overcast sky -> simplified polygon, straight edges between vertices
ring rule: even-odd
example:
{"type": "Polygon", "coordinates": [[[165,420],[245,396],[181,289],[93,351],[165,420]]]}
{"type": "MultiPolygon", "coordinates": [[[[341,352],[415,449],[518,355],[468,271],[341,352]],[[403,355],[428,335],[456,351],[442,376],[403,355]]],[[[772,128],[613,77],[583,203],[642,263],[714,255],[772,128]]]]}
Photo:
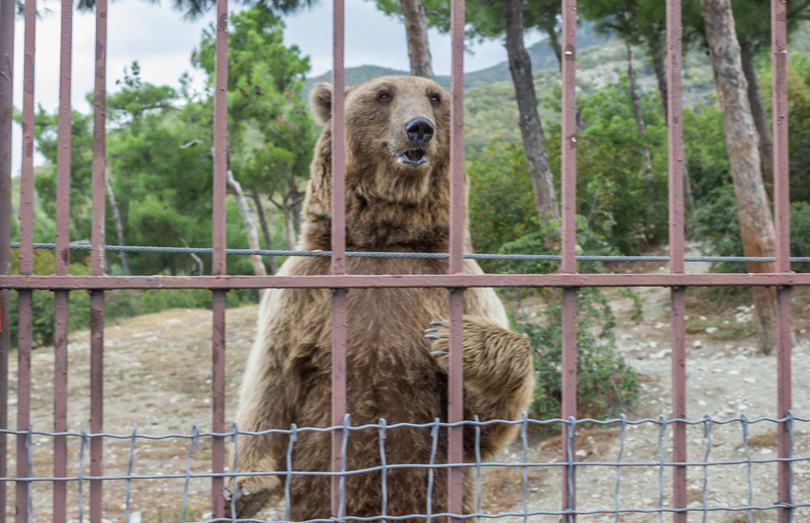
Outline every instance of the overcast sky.
{"type": "MultiPolygon", "coordinates": [[[[202,29],[213,21],[211,14],[195,21],[184,21],[181,14],[169,8],[171,1],[163,0],[164,5],[152,4],[143,0],[119,0],[112,2],[109,11],[108,85],[113,90],[115,80],[121,77],[125,66],[137,59],[141,65],[142,77],[148,82],[176,84],[181,73],[186,70],[200,78],[192,69],[189,62],[191,51],[199,42],[202,29]]],[[[346,0],[346,66],[373,64],[408,70],[404,27],[400,21],[382,15],[370,0],[346,0]]],[[[58,59],[60,2],[46,0],[39,4],[49,10],[37,22],[36,87],[36,102],[51,111],[56,110],[58,103],[59,60],[58,59]]],[[[318,6],[287,18],[286,40],[288,44],[297,44],[311,59],[313,76],[331,70],[331,1],[321,0],[318,6]]],[[[94,14],[74,12],[72,98],[75,109],[89,111],[85,96],[93,89],[94,14]]],[[[472,46],[472,52],[465,55],[465,71],[478,70],[495,64],[506,59],[502,41],[489,41],[472,46]]],[[[450,66],[450,38],[432,30],[429,35],[436,74],[448,74],[450,66]]],[[[15,107],[22,108],[22,94],[23,20],[19,16],[15,29],[15,107]]],[[[14,171],[18,172],[20,163],[20,130],[14,129],[14,171]]],[[[539,39],[537,34],[527,35],[527,45],[539,39]]]]}

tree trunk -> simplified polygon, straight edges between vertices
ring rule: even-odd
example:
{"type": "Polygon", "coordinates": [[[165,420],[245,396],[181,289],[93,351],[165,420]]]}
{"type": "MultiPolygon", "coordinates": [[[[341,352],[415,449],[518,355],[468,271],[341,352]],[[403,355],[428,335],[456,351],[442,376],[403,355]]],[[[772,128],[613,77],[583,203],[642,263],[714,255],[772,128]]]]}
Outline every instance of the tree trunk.
{"type": "MultiPolygon", "coordinates": [[[[726,146],[730,162],[737,204],[737,212],[745,256],[773,256],[775,251],[775,231],[767,194],[764,187],[761,170],[758,137],[748,98],[747,85],[742,66],[740,52],[730,0],[700,0],[719,99],[724,115],[726,146]]],[[[760,336],[760,350],[767,355],[771,352],[775,343],[774,320],[775,291],[771,288],[755,287],[753,291],[753,300],[759,322],[760,336]]],[[[749,272],[768,272],[774,270],[774,263],[748,263],[749,272]]]]}
{"type": "MultiPolygon", "coordinates": [[[[111,209],[111,216],[115,225],[116,233],[116,237],[118,245],[125,245],[123,226],[116,198],[115,197],[114,192],[108,176],[106,179],[106,189],[107,199],[111,209]]],[[[128,262],[128,254],[124,251],[120,251],[119,255],[122,266],[123,273],[127,276],[131,274],[130,268],[128,262]]]]}
{"type": "MultiPolygon", "coordinates": [[[[259,195],[256,191],[252,191],[251,196],[254,202],[259,220],[264,242],[264,248],[267,250],[272,250],[272,243],[265,212],[259,195]]],[[[272,255],[269,260],[270,269],[274,275],[278,270],[278,264],[275,257],[272,255]]]]}
{"type": "Polygon", "coordinates": [[[426,15],[421,0],[400,0],[401,9],[405,22],[406,35],[410,65],[411,74],[432,79],[434,76],[427,32],[428,27],[426,15]]]}
{"type": "MultiPolygon", "coordinates": [[[[193,252],[190,252],[189,255],[193,259],[197,266],[198,272],[197,274],[201,276],[205,275],[204,262],[200,256],[193,252]]],[[[187,249],[189,246],[188,242],[183,238],[179,239],[187,249]]]]}
{"type": "Polygon", "coordinates": [[[548,37],[549,44],[554,52],[557,59],[559,69],[561,70],[562,56],[561,45],[554,25],[544,27],[544,29],[548,37]]]}
{"type": "MultiPolygon", "coordinates": [[[[633,64],[633,54],[631,46],[627,44],[627,60],[628,86],[631,105],[638,135],[642,141],[646,130],[645,122],[644,121],[639,100],[636,79],[636,73],[633,64]]],[[[642,158],[642,162],[645,182],[651,183],[653,178],[651,158],[650,150],[641,142],[640,154],[642,158]]]]}
{"type": "Polygon", "coordinates": [[[283,210],[285,221],[285,231],[287,243],[287,248],[290,250],[294,250],[296,246],[295,220],[294,217],[294,209],[288,206],[284,206],[283,210]]]}
{"type": "Polygon", "coordinates": [[[667,104],[668,90],[666,72],[666,50],[660,34],[659,36],[648,39],[647,42],[648,50],[656,78],[658,88],[660,95],[665,122],[668,122],[668,111],[667,104]]]}
{"type": "MultiPolygon", "coordinates": [[[[235,178],[230,169],[227,174],[227,182],[236,197],[248,240],[249,248],[255,250],[260,250],[257,230],[250,213],[247,201],[241,186],[235,178]]],[[[250,255],[250,259],[255,275],[260,276],[268,275],[260,255],[250,255]]]]}
{"type": "Polygon", "coordinates": [[[768,116],[763,104],[754,62],[753,52],[749,45],[741,43],[741,56],[742,66],[748,85],[747,93],[754,121],[759,137],[760,161],[765,187],[769,197],[772,198],[773,182],[773,144],[769,125],[768,116]]]}
{"type": "Polygon", "coordinates": [[[553,182],[553,175],[550,168],[542,125],[537,108],[537,99],[532,74],[530,58],[525,48],[523,37],[523,9],[522,0],[506,0],[506,45],[510,70],[515,88],[519,114],[519,124],[522,136],[525,155],[528,164],[537,211],[541,223],[559,219],[559,212],[553,182]]]}

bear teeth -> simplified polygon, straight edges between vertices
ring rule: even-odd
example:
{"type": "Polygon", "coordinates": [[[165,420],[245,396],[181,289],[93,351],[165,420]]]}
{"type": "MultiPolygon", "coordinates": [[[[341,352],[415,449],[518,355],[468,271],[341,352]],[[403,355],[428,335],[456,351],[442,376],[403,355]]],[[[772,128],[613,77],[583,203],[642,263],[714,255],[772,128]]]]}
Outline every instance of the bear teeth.
{"type": "Polygon", "coordinates": [[[407,151],[399,156],[399,160],[403,163],[411,165],[421,165],[426,161],[425,154],[424,150],[418,149],[407,151]]]}

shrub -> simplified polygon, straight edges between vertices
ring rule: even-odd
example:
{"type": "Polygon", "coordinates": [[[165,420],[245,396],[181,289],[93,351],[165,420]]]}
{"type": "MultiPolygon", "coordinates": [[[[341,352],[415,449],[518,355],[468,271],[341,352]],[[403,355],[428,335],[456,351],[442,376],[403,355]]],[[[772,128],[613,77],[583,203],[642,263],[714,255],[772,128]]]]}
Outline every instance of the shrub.
{"type": "MultiPolygon", "coordinates": [[[[577,416],[582,417],[603,418],[613,416],[634,406],[639,397],[639,382],[636,373],[617,352],[614,331],[616,322],[606,298],[598,289],[583,289],[578,294],[577,309],[577,416]]],[[[525,317],[517,321],[517,330],[527,336],[535,352],[536,387],[530,415],[542,419],[559,417],[561,412],[561,385],[562,331],[561,292],[550,303],[543,322],[528,321],[525,317]]]]}

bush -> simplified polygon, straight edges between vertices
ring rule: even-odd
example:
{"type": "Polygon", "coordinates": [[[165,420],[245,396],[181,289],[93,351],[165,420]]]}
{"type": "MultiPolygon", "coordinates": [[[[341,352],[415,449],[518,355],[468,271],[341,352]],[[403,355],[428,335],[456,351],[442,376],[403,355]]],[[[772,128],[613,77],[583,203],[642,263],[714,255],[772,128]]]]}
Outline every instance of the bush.
{"type": "MultiPolygon", "coordinates": [[[[577,417],[605,418],[613,416],[635,406],[639,395],[639,382],[635,372],[616,351],[614,330],[615,321],[606,298],[598,289],[583,289],[578,292],[577,310],[577,417]]],[[[535,352],[536,387],[530,415],[542,419],[559,417],[561,412],[561,378],[562,332],[561,292],[551,302],[542,323],[527,321],[526,317],[516,322],[518,331],[527,336],[535,352]]]]}

